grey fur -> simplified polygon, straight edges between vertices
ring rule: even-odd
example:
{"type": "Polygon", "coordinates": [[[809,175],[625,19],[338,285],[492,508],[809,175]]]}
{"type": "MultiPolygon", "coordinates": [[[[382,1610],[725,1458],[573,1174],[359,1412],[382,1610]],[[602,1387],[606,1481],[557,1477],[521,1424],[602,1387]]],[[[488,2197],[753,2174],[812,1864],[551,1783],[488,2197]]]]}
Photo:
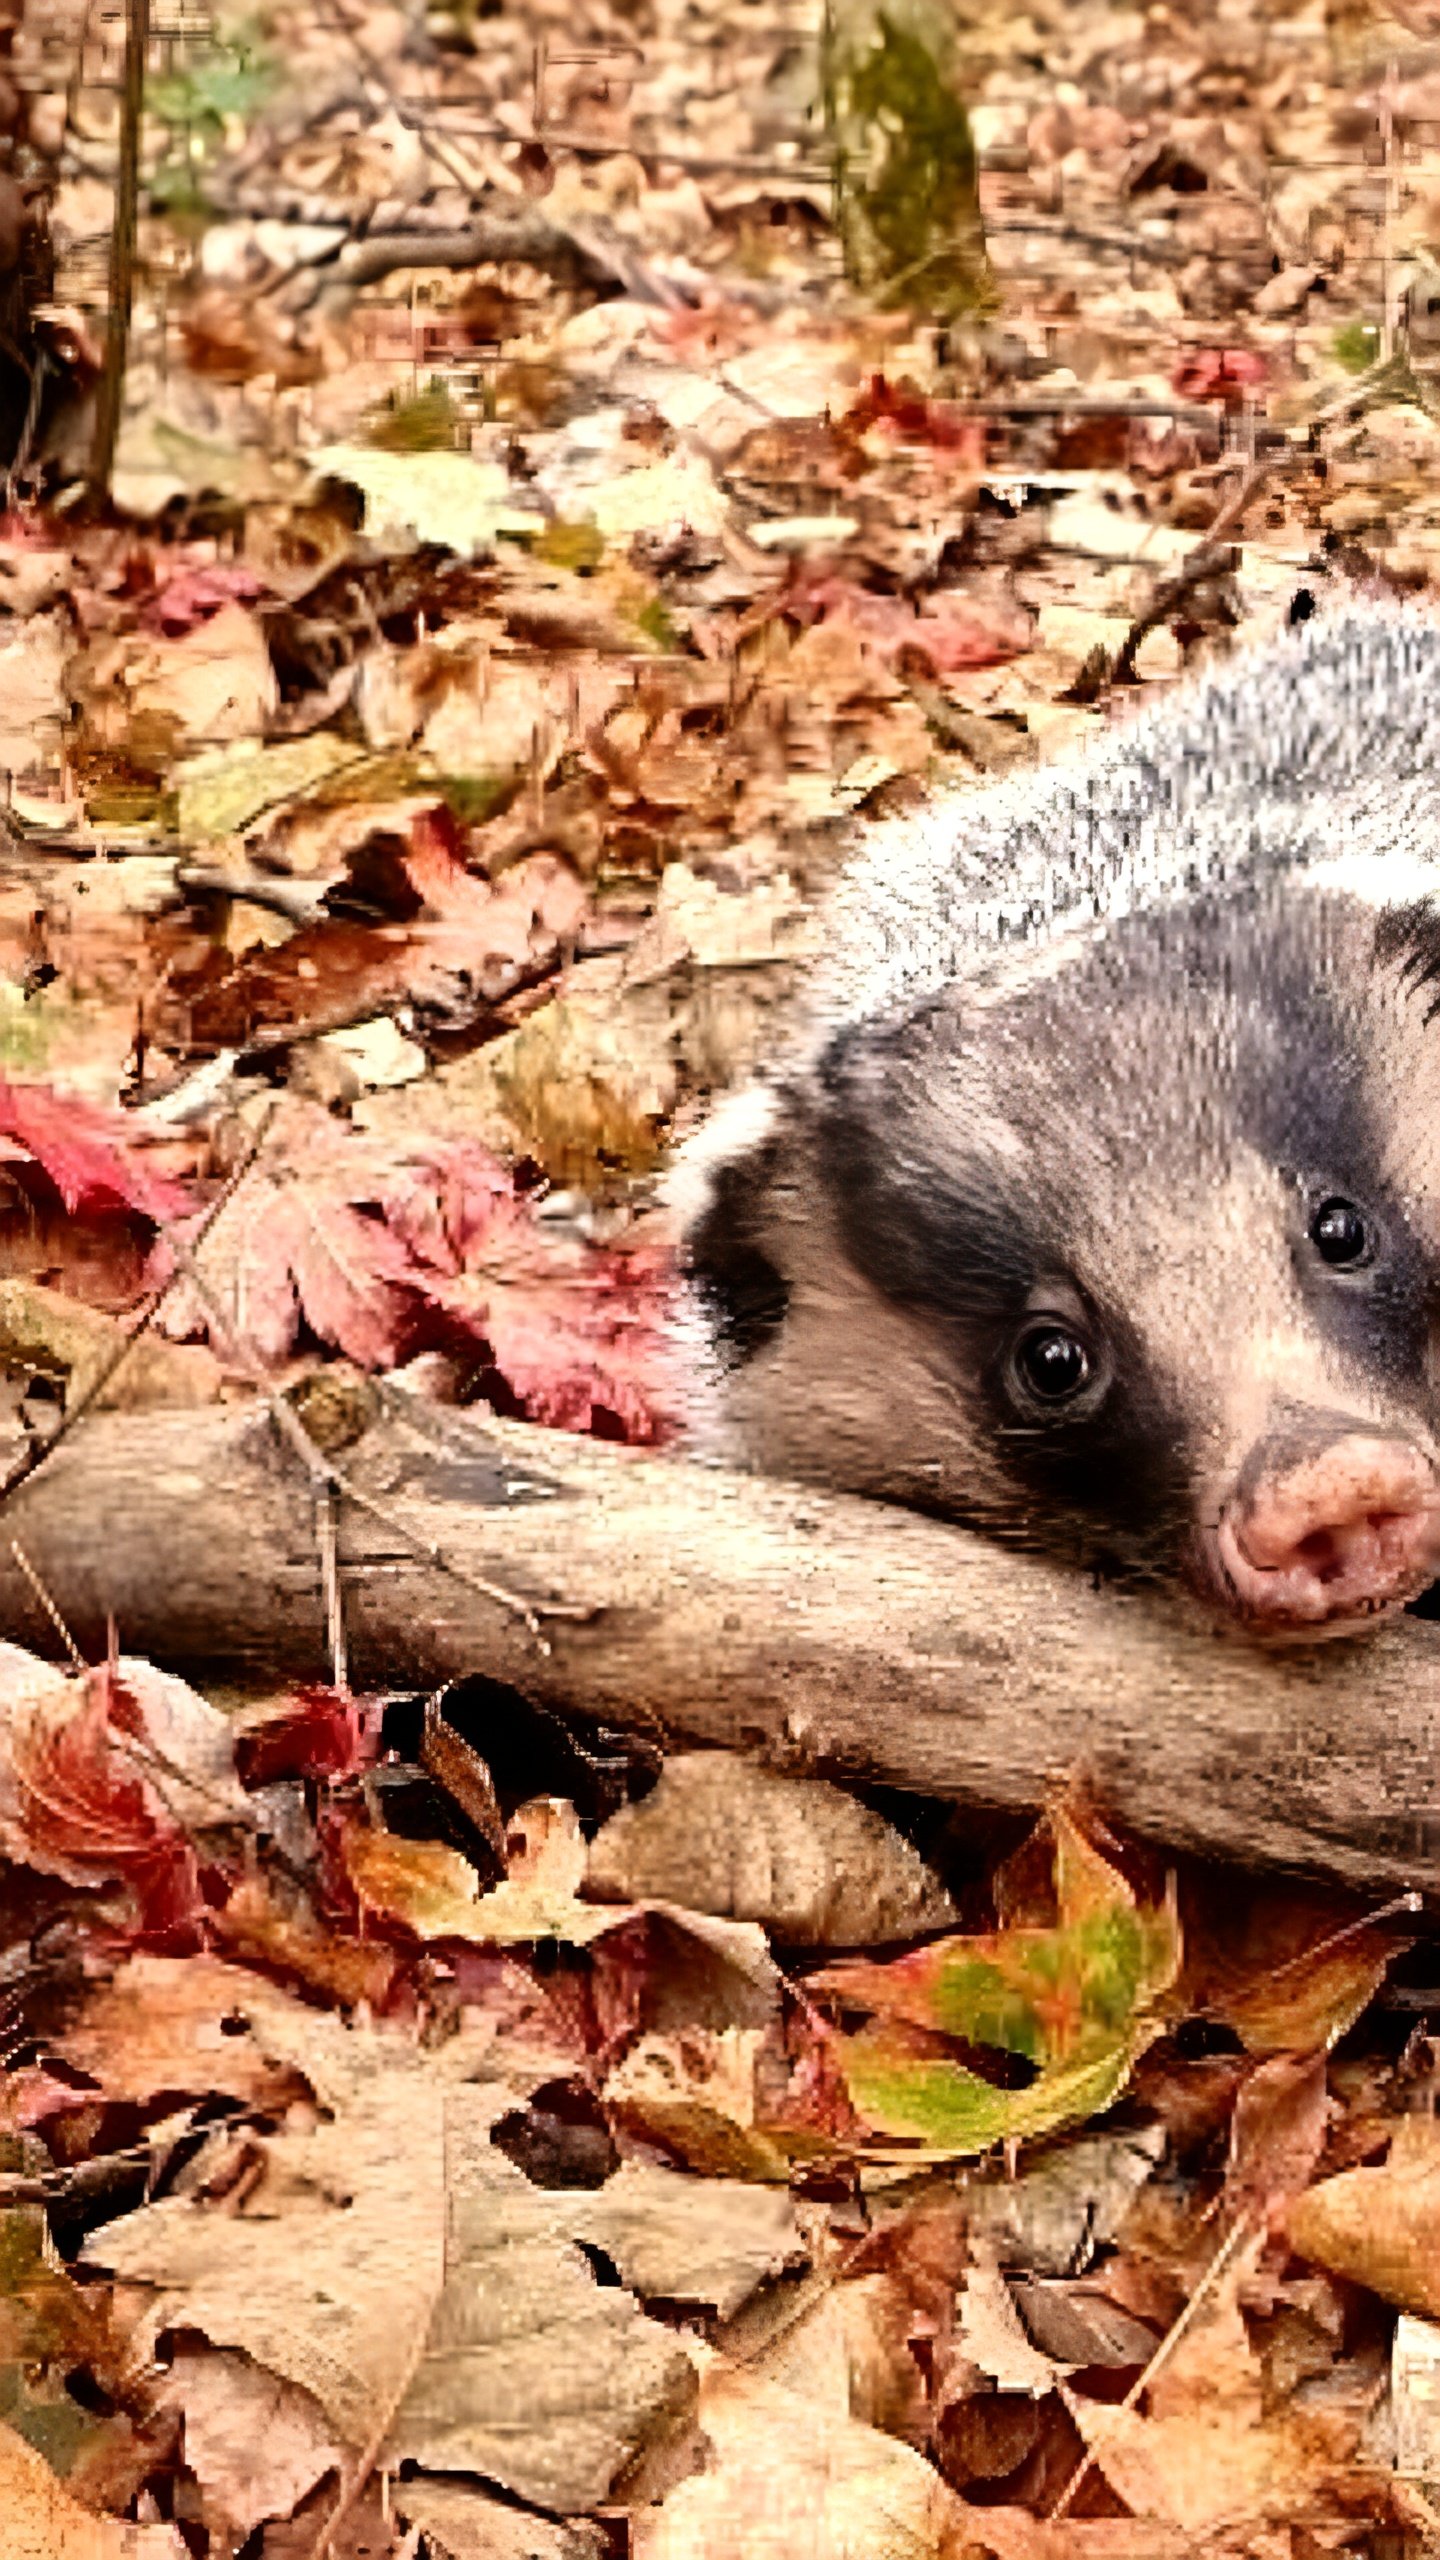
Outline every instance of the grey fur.
{"type": "Polygon", "coordinates": [[[1037,949],[1206,888],[1345,863],[1362,895],[1375,893],[1359,872],[1378,858],[1400,904],[1440,884],[1440,626],[1407,608],[1353,604],[1234,657],[1121,726],[1080,759],[1028,770],[989,789],[941,794],[923,815],[890,820],[873,829],[832,903],[830,956],[814,982],[813,1026],[887,1012],[946,984],[1014,979],[1037,949]]]}

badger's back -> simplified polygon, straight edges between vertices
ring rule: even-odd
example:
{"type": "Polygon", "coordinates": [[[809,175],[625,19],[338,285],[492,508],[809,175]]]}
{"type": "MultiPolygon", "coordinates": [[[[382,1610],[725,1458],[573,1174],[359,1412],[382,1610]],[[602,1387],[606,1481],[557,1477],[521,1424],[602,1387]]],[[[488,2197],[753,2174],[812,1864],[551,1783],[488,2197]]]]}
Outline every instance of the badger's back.
{"type": "Polygon", "coordinates": [[[827,956],[814,979],[808,1009],[812,1041],[831,1025],[894,1011],[954,982],[994,984],[1043,965],[1050,946],[1206,889],[1314,872],[1375,904],[1408,904],[1440,887],[1440,626],[1410,608],[1354,603],[1237,654],[1118,727],[1081,757],[1027,770],[991,786],[940,793],[924,810],[873,826],[831,900],[827,956]]]}

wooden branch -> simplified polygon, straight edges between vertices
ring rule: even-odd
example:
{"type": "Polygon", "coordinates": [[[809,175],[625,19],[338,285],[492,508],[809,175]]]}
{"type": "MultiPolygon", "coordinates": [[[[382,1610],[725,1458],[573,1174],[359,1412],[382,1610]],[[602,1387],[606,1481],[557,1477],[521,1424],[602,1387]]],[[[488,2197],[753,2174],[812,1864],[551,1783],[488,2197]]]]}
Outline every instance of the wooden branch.
{"type": "MultiPolygon", "coordinates": [[[[1440,1814],[1432,1741],[1440,1715],[1440,1631],[1408,1618],[1357,1640],[1266,1653],[1218,1633],[1164,1600],[1095,1590],[1082,1576],[904,1512],[516,1425],[446,1414],[371,1395],[372,1420],[336,1459],[406,1532],[392,1535],[375,1516],[343,1505],[338,1550],[355,1684],[418,1687],[482,1671],[560,1709],[710,1742],[756,1747],[789,1767],[821,1767],[994,1806],[1033,1808],[1056,1781],[1084,1774],[1121,1823],[1180,1848],[1311,1869],[1385,1892],[1411,1884],[1440,1891],[1440,1814]],[[473,1587],[479,1578],[523,1595],[542,1615],[545,1650],[518,1614],[473,1587]],[[463,1583],[419,1558],[412,1540],[439,1550],[471,1578],[463,1583]],[[544,1619],[547,1603],[589,1614],[544,1619]]],[[[90,1417],[7,1502],[0,1534],[0,1634],[48,1650],[53,1639],[8,1542],[16,1538],[87,1654],[102,1649],[111,1612],[124,1648],[194,1672],[279,1680],[326,1676],[326,1632],[313,1489],[263,1406],[90,1417]]]]}

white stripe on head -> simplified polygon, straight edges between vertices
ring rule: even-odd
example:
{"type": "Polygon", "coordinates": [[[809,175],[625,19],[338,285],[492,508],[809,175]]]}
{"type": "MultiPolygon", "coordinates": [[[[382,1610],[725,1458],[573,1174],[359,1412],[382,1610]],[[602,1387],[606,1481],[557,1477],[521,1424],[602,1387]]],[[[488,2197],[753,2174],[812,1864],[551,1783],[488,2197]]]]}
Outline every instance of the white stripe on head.
{"type": "Polygon", "coordinates": [[[728,1095],[679,1151],[662,1185],[662,1196],[679,1232],[688,1234],[703,1217],[713,1198],[715,1176],[723,1166],[758,1152],[775,1129],[779,1116],[779,1101],[772,1086],[757,1082],[728,1095]]]}

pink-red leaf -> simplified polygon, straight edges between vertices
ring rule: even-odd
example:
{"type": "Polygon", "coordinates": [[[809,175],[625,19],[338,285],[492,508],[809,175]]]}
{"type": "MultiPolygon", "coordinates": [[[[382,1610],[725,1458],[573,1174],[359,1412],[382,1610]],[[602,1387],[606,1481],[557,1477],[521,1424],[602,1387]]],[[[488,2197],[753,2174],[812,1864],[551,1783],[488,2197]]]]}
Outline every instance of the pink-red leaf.
{"type": "Polygon", "coordinates": [[[0,1153],[17,1163],[28,1159],[41,1169],[72,1215],[130,1209],[158,1224],[184,1216],[194,1205],[182,1185],[143,1166],[130,1154],[121,1118],[78,1099],[62,1096],[41,1084],[17,1084],[0,1077],[0,1153]]]}
{"type": "Polygon", "coordinates": [[[281,1362],[295,1347],[303,1320],[313,1334],[365,1368],[394,1367],[410,1345],[421,1306],[417,1272],[406,1249],[378,1217],[369,1215],[333,1188],[298,1179],[270,1192],[262,1216],[253,1217],[236,1273],[236,1317],[243,1340],[263,1361],[281,1362]]]}
{"type": "Polygon", "coordinates": [[[388,1217],[426,1269],[424,1281],[435,1305],[481,1341],[529,1420],[580,1432],[607,1427],[630,1442],[649,1443],[667,1437],[674,1421],[667,1389],[667,1328],[673,1273],[667,1256],[652,1247],[623,1253],[545,1230],[535,1217],[533,1197],[517,1194],[503,1168],[479,1146],[461,1144],[411,1165],[386,1202],[388,1217]]]}

